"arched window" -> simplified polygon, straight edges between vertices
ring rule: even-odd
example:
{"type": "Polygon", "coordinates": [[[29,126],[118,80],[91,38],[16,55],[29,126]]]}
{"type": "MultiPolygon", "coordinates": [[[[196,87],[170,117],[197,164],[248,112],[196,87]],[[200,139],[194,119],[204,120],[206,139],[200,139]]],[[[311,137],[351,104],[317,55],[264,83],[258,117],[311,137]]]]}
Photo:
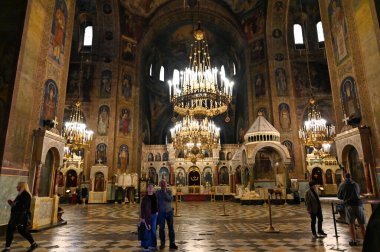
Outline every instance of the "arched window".
{"type": "Polygon", "coordinates": [[[164,67],[162,66],[161,65],[159,79],[160,81],[164,81],[164,67]]]}
{"type": "Polygon", "coordinates": [[[93,34],[93,26],[87,26],[85,29],[84,37],[84,41],[83,45],[86,46],[92,46],[93,34]]]}
{"type": "Polygon", "coordinates": [[[150,64],[149,75],[150,76],[152,76],[152,64],[150,64]]]}
{"type": "Polygon", "coordinates": [[[299,24],[294,24],[293,28],[294,36],[294,41],[296,45],[302,45],[304,44],[303,35],[302,26],[299,24]]]}
{"type": "Polygon", "coordinates": [[[173,85],[179,84],[179,75],[180,77],[179,72],[179,70],[175,69],[174,68],[173,75],[173,83],[172,81],[173,85]]]}
{"type": "Polygon", "coordinates": [[[236,66],[234,62],[233,63],[233,74],[235,77],[236,73],[236,66]]]}
{"type": "Polygon", "coordinates": [[[320,20],[316,25],[318,38],[318,42],[323,42],[325,41],[324,36],[322,23],[320,20]]]}

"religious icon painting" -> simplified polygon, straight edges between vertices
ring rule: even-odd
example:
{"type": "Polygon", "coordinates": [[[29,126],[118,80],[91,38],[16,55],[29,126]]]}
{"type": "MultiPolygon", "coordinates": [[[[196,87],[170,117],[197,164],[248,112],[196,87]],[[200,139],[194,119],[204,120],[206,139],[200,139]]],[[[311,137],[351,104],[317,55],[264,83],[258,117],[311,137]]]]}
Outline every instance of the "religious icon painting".
{"type": "Polygon", "coordinates": [[[360,123],[361,119],[361,112],[360,105],[358,97],[357,89],[355,80],[351,77],[346,77],[343,81],[341,85],[341,96],[342,106],[343,112],[348,119],[348,123],[351,125],[357,125],[360,123]]]}
{"type": "Polygon", "coordinates": [[[124,72],[121,85],[121,96],[123,96],[126,100],[132,96],[132,78],[130,74],[124,72]]]}
{"type": "Polygon", "coordinates": [[[130,120],[131,122],[130,116],[130,112],[127,108],[123,108],[125,109],[122,109],[119,118],[120,116],[119,127],[119,132],[123,134],[125,137],[130,131],[130,120]]]}
{"type": "Polygon", "coordinates": [[[112,78],[112,71],[108,70],[104,70],[106,71],[102,71],[101,76],[100,91],[100,95],[99,93],[100,98],[109,98],[111,94],[112,78]]]}
{"type": "Polygon", "coordinates": [[[123,145],[120,145],[118,153],[118,168],[125,172],[126,172],[129,164],[129,149],[127,145],[125,144],[121,144],[123,145]]]}
{"type": "Polygon", "coordinates": [[[110,110],[108,106],[107,105],[103,105],[99,108],[98,117],[98,131],[99,135],[107,135],[108,130],[109,126],[109,116],[110,110]]]}
{"type": "Polygon", "coordinates": [[[135,60],[136,50],[136,43],[135,41],[131,39],[125,38],[124,40],[123,38],[122,47],[123,45],[122,58],[123,60],[128,62],[132,62],[135,60]]]}
{"type": "Polygon", "coordinates": [[[229,183],[229,173],[227,167],[221,167],[219,171],[219,184],[222,185],[228,185],[229,183]]]}
{"type": "Polygon", "coordinates": [[[348,38],[347,24],[342,4],[342,0],[331,0],[328,8],[328,12],[330,24],[330,28],[333,48],[336,64],[339,65],[349,56],[348,48],[347,44],[348,38]]]}
{"type": "Polygon", "coordinates": [[[211,167],[205,167],[203,171],[203,185],[206,186],[212,186],[213,184],[212,176],[212,172],[211,167]]]}
{"type": "Polygon", "coordinates": [[[284,69],[282,68],[277,68],[275,71],[275,79],[277,92],[278,96],[283,96],[287,95],[287,87],[286,74],[284,69]]]}
{"type": "Polygon", "coordinates": [[[57,112],[57,105],[58,89],[56,84],[54,80],[48,79],[45,83],[44,94],[42,104],[42,110],[41,114],[40,123],[41,126],[46,126],[44,125],[49,124],[48,126],[51,126],[51,122],[55,119],[57,112]]]}
{"type": "Polygon", "coordinates": [[[279,106],[279,119],[280,125],[283,130],[289,130],[290,128],[291,123],[290,110],[289,105],[285,103],[281,103],[279,106]]]}
{"type": "Polygon", "coordinates": [[[251,62],[254,63],[254,64],[262,61],[265,60],[265,44],[264,39],[260,39],[258,40],[257,40],[252,43],[251,52],[251,62]]]}
{"type": "Polygon", "coordinates": [[[107,162],[107,145],[103,143],[101,143],[97,145],[96,150],[96,163],[102,164],[106,164],[107,162]]]}
{"type": "Polygon", "coordinates": [[[94,191],[96,192],[100,192],[104,191],[104,174],[102,172],[98,172],[95,174],[94,185],[94,191]]]}
{"type": "Polygon", "coordinates": [[[162,181],[160,180],[164,180],[168,182],[169,182],[170,174],[168,168],[164,167],[162,167],[159,171],[159,180],[162,181]]]}
{"type": "Polygon", "coordinates": [[[63,59],[65,44],[68,13],[66,4],[64,0],[55,0],[55,5],[51,32],[50,39],[51,48],[49,50],[49,54],[58,64],[63,64],[63,59]]]}
{"type": "Polygon", "coordinates": [[[255,95],[256,97],[265,96],[266,91],[265,88],[265,80],[263,76],[264,75],[260,73],[255,76],[255,95]]]}
{"type": "Polygon", "coordinates": [[[185,186],[186,184],[186,173],[184,169],[185,168],[179,167],[176,169],[175,176],[175,182],[176,186],[185,186]]]}

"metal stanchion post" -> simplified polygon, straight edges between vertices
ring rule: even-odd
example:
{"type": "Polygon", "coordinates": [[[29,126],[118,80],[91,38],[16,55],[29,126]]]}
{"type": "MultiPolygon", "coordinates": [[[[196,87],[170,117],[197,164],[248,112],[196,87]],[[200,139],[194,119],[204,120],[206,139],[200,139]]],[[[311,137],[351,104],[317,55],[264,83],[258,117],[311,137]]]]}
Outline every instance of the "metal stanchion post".
{"type": "Polygon", "coordinates": [[[271,197],[272,196],[268,195],[268,199],[269,213],[269,217],[270,225],[266,230],[265,228],[264,232],[271,233],[278,233],[279,231],[280,230],[276,230],[272,225],[272,221],[271,206],[271,197]]]}
{"type": "Polygon", "coordinates": [[[178,193],[176,193],[175,204],[175,213],[174,217],[178,217],[182,216],[179,214],[178,207],[178,200],[179,202],[178,197],[178,193]]]}
{"type": "Polygon", "coordinates": [[[223,214],[220,214],[220,216],[229,216],[229,214],[226,214],[225,206],[224,193],[224,191],[222,195],[223,205],[223,214]]]}

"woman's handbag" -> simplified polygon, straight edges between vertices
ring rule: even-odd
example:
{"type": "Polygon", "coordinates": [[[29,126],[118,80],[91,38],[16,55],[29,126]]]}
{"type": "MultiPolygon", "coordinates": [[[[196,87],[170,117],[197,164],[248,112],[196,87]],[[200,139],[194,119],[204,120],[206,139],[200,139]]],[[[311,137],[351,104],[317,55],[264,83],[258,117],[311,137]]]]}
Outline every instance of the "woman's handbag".
{"type": "Polygon", "coordinates": [[[138,227],[137,234],[138,232],[138,240],[141,241],[146,241],[148,238],[147,231],[150,230],[150,227],[145,224],[147,223],[143,222],[140,222],[137,227],[138,227]]]}

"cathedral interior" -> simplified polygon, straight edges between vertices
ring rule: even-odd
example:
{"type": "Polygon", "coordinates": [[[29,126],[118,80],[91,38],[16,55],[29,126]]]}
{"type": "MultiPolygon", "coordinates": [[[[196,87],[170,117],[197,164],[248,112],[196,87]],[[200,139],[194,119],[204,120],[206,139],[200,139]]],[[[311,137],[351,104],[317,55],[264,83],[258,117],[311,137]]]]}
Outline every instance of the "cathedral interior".
{"type": "MultiPolygon", "coordinates": [[[[187,231],[203,239],[191,240],[182,231],[191,220],[192,211],[200,211],[198,220],[207,226],[211,214],[219,211],[218,204],[208,208],[205,202],[226,200],[228,209],[236,214],[229,219],[230,227],[218,215],[214,228],[228,231],[215,234],[226,247],[225,251],[288,251],[326,251],[340,247],[332,236],[334,231],[331,220],[335,219],[327,203],[323,206],[331,236],[323,242],[286,243],[293,233],[301,240],[308,219],[302,201],[312,179],[317,182],[321,199],[335,198],[347,172],[359,184],[361,196],[373,203],[366,204],[367,220],[375,208],[380,190],[380,103],[378,99],[380,66],[380,1],[374,0],[52,0],[5,0],[0,2],[0,183],[0,237],[10,215],[7,199],[17,195],[15,187],[20,180],[28,182],[32,195],[32,229],[38,230],[43,227],[58,224],[59,206],[64,206],[69,223],[63,229],[38,234],[48,251],[87,251],[88,247],[65,246],[73,236],[67,237],[57,248],[51,238],[73,230],[70,224],[79,218],[93,228],[103,223],[91,223],[91,219],[110,221],[107,234],[114,228],[121,232],[134,232],[133,222],[138,218],[138,203],[149,181],[158,187],[160,180],[166,180],[184,216],[176,225],[184,251],[211,251],[196,228],[187,231]],[[268,198],[278,205],[276,219],[291,218],[295,225],[282,225],[283,233],[275,238],[272,245],[265,247],[266,236],[260,233],[267,223],[259,217],[267,214],[266,208],[252,208],[268,204],[268,198]],[[75,207],[84,188],[89,192],[86,216],[75,207]],[[239,240],[239,229],[248,243],[256,239],[256,245],[247,245],[239,240]],[[243,223],[236,213],[250,222],[243,223]],[[122,224],[118,223],[119,218],[126,219],[122,224]],[[297,212],[304,215],[297,220],[297,212]]],[[[100,251],[134,250],[138,247],[136,238],[129,234],[125,244],[121,238],[112,249],[104,242],[114,239],[111,235],[102,240],[100,251]]],[[[92,233],[80,226],[73,228],[83,231],[83,240],[96,239],[104,232],[92,233]]],[[[348,227],[339,223],[344,245],[349,239],[348,227]]],[[[343,251],[357,251],[343,245],[343,251]]]]}

